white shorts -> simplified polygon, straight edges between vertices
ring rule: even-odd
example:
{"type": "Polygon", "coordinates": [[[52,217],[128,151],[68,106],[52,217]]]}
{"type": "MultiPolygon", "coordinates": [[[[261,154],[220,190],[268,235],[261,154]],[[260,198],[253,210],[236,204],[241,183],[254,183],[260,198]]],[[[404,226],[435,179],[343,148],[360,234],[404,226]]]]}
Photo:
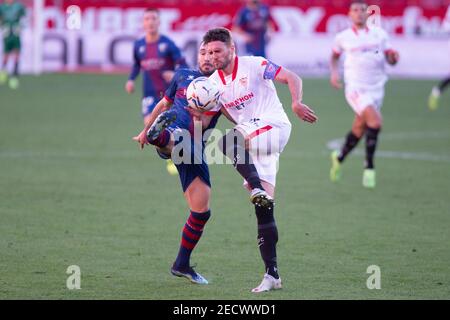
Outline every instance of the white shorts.
{"type": "Polygon", "coordinates": [[[345,92],[345,96],[348,103],[357,115],[361,115],[364,109],[369,106],[373,106],[377,111],[380,111],[383,103],[384,95],[384,87],[373,89],[356,88],[352,87],[346,87],[345,92]]]}
{"type": "MultiPolygon", "coordinates": [[[[291,130],[291,123],[283,121],[252,119],[251,121],[245,122],[238,125],[234,128],[244,134],[245,137],[249,139],[249,151],[255,166],[261,179],[275,186],[276,182],[276,176],[278,169],[278,163],[280,154],[288,142],[291,130]]],[[[246,185],[246,181],[244,181],[244,185],[246,185]]]]}

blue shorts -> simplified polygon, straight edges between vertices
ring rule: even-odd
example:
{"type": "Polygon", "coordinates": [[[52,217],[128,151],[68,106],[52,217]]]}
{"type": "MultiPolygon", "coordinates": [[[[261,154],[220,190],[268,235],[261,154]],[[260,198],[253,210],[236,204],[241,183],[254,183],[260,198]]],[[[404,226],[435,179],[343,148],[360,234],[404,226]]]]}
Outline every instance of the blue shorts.
{"type": "Polygon", "coordinates": [[[151,114],[156,105],[159,101],[158,97],[156,96],[147,96],[142,99],[141,110],[142,117],[145,117],[151,114]]]}
{"type": "MultiPolygon", "coordinates": [[[[210,177],[208,165],[206,163],[203,155],[203,151],[204,145],[202,145],[201,155],[202,159],[195,162],[194,159],[195,155],[194,154],[193,141],[189,141],[190,147],[191,156],[189,157],[190,163],[174,163],[177,168],[183,192],[185,192],[194,179],[198,177],[207,185],[211,187],[210,177]]],[[[172,133],[175,129],[179,128],[175,121],[175,123],[165,129],[172,133]]],[[[158,155],[163,159],[170,159],[172,156],[162,153],[157,149],[158,155]]],[[[175,141],[176,146],[183,141],[175,141]]]]}
{"type": "Polygon", "coordinates": [[[208,165],[206,163],[198,164],[185,164],[181,163],[176,165],[178,171],[183,192],[185,192],[192,182],[198,177],[207,185],[211,188],[211,185],[208,165]]]}

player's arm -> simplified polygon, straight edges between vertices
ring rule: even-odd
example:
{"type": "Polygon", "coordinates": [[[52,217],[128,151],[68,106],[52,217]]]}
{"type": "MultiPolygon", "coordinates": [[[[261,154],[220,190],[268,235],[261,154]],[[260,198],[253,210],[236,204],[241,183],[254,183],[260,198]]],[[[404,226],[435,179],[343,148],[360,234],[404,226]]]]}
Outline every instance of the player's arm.
{"type": "Polygon", "coordinates": [[[269,42],[273,39],[276,30],[275,25],[275,24],[272,20],[268,20],[267,25],[267,30],[266,41],[269,42]]]}
{"type": "Polygon", "coordinates": [[[243,30],[243,26],[245,22],[244,10],[241,9],[237,14],[235,18],[234,19],[232,27],[232,33],[237,34],[245,41],[243,42],[247,43],[252,41],[252,35],[249,33],[243,30]]]}
{"type": "Polygon", "coordinates": [[[330,61],[330,72],[331,70],[330,78],[330,82],[333,87],[337,89],[341,89],[342,88],[342,84],[340,79],[339,68],[339,59],[341,54],[333,50],[330,61]]]}
{"type": "Polygon", "coordinates": [[[232,118],[229,114],[225,107],[222,106],[220,109],[221,112],[228,120],[236,125],[238,124],[232,119],[232,118]]]}
{"type": "Polygon", "coordinates": [[[174,62],[175,66],[175,70],[182,68],[189,68],[188,63],[187,65],[186,60],[181,51],[179,47],[174,43],[172,43],[172,51],[171,49],[172,54],[172,58],[174,62]]]}
{"type": "Polygon", "coordinates": [[[269,14],[267,22],[267,31],[266,38],[267,42],[270,42],[272,39],[276,31],[276,25],[275,20],[269,10],[269,14]]]}
{"type": "Polygon", "coordinates": [[[339,72],[339,60],[344,50],[343,43],[343,36],[341,33],[336,35],[332,48],[332,52],[330,60],[330,85],[336,89],[341,89],[342,85],[339,72]]]}
{"type": "MultiPolygon", "coordinates": [[[[313,110],[306,105],[302,103],[303,90],[302,87],[302,81],[300,77],[293,72],[285,68],[279,67],[279,68],[276,72],[274,79],[276,81],[288,85],[292,100],[292,109],[295,114],[302,120],[307,122],[312,123],[316,122],[318,118],[315,114],[313,110]]],[[[264,79],[270,79],[269,75],[265,73],[264,79]]]]}
{"type": "Polygon", "coordinates": [[[392,48],[391,43],[390,45],[389,37],[386,32],[383,31],[383,40],[384,52],[385,58],[388,64],[392,65],[396,65],[398,62],[400,57],[398,52],[392,48]]]}
{"type": "Polygon", "coordinates": [[[248,43],[252,41],[252,36],[250,33],[246,32],[238,25],[234,25],[232,28],[232,32],[235,34],[237,34],[242,38],[245,43],[248,43]]]}
{"type": "Polygon", "coordinates": [[[174,76],[177,69],[182,68],[186,68],[188,67],[185,59],[181,52],[181,50],[177,47],[175,43],[171,42],[170,45],[170,57],[174,63],[174,70],[166,70],[162,71],[162,76],[164,80],[168,83],[172,81],[173,76],[174,76]]]}
{"type": "Polygon", "coordinates": [[[210,124],[212,120],[216,116],[218,112],[209,111],[205,111],[207,112],[204,112],[202,118],[201,117],[202,125],[203,130],[205,130],[210,124]]]}
{"type": "Polygon", "coordinates": [[[23,5],[21,5],[19,15],[19,19],[21,19],[25,17],[26,15],[26,7],[23,5]]]}
{"type": "Polygon", "coordinates": [[[203,111],[197,110],[189,106],[186,106],[185,109],[190,113],[194,120],[198,121],[202,121],[202,128],[205,129],[209,126],[211,122],[214,117],[219,111],[203,111]]]}
{"type": "Polygon", "coordinates": [[[138,54],[138,48],[137,44],[134,45],[133,54],[133,65],[127,82],[125,86],[125,90],[130,94],[134,92],[134,87],[135,89],[134,83],[135,79],[136,79],[140,72],[141,67],[140,66],[140,60],[138,54]]]}
{"type": "Polygon", "coordinates": [[[165,97],[159,101],[146,121],[143,129],[137,136],[133,137],[133,140],[138,142],[140,145],[141,149],[143,149],[145,145],[149,144],[146,135],[151,126],[159,115],[163,112],[166,111],[171,108],[173,102],[166,97],[165,97]]]}

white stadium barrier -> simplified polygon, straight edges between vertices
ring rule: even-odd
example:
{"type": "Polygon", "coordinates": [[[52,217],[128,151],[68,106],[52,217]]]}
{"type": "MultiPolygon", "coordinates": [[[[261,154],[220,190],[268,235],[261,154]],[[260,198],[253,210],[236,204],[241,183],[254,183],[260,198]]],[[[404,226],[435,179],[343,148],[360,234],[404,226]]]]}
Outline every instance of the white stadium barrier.
{"type": "MultiPolygon", "coordinates": [[[[41,8],[36,16],[30,6],[22,33],[23,43],[21,70],[26,73],[47,72],[57,71],[61,72],[84,71],[109,72],[126,70],[131,65],[133,40],[140,36],[141,15],[143,8],[90,7],[81,8],[72,6],[61,8],[47,6],[41,8]],[[41,21],[42,28],[38,28],[37,21],[41,21]]],[[[268,58],[297,72],[302,75],[311,76],[322,76],[328,74],[328,64],[334,34],[346,26],[348,19],[344,14],[322,7],[301,8],[293,6],[275,6],[270,9],[274,20],[278,27],[267,46],[268,58]]],[[[442,77],[450,73],[450,38],[446,26],[445,15],[450,22],[450,10],[441,10],[434,15],[425,11],[418,7],[406,7],[381,19],[382,26],[391,34],[391,44],[400,52],[401,60],[396,67],[389,70],[394,76],[403,77],[428,78],[442,77]]],[[[191,9],[195,14],[186,16],[183,8],[171,8],[161,9],[162,32],[173,38],[176,43],[183,49],[189,64],[194,65],[196,49],[203,33],[210,27],[229,26],[232,20],[235,8],[231,6],[228,11],[214,12],[207,8],[203,12],[191,9]]],[[[40,0],[34,3],[34,8],[39,8],[40,0]]]]}

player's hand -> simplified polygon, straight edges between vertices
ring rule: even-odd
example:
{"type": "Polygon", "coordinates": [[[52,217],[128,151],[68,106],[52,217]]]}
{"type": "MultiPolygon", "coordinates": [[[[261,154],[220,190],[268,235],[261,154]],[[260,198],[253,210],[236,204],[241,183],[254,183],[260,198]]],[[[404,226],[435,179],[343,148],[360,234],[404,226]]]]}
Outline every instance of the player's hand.
{"type": "Polygon", "coordinates": [[[388,50],[385,54],[386,59],[388,63],[388,64],[393,65],[397,64],[399,60],[399,53],[397,51],[393,50],[388,50]]]}
{"type": "Polygon", "coordinates": [[[341,89],[342,87],[342,83],[341,83],[339,74],[336,72],[332,72],[331,74],[330,81],[331,85],[336,89],[341,89]]]}
{"type": "Polygon", "coordinates": [[[139,143],[141,149],[143,149],[145,145],[148,145],[149,143],[146,136],[146,131],[144,130],[140,132],[140,134],[132,138],[135,141],[139,143]]]}
{"type": "Polygon", "coordinates": [[[301,119],[306,122],[313,123],[315,123],[318,119],[318,118],[314,111],[306,105],[300,102],[296,102],[292,104],[292,108],[295,114],[301,119]]]}
{"type": "Polygon", "coordinates": [[[185,109],[190,113],[194,120],[201,121],[202,121],[203,113],[202,111],[195,109],[189,106],[186,106],[185,109]]]}
{"type": "Polygon", "coordinates": [[[125,88],[126,92],[130,94],[134,92],[134,81],[130,80],[128,80],[125,86],[125,88]]]}

